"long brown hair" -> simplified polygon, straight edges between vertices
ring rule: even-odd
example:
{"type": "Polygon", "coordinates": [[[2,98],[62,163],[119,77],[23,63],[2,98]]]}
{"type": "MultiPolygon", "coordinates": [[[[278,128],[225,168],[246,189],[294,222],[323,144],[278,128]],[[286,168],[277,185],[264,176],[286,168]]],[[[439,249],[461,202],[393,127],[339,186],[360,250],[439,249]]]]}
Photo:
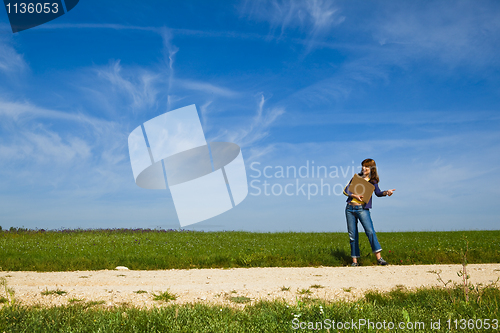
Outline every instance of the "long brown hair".
{"type": "MultiPolygon", "coordinates": [[[[371,168],[370,169],[370,178],[369,182],[374,183],[379,183],[379,178],[377,170],[375,161],[372,159],[369,158],[364,160],[361,163],[362,166],[371,168]]],[[[364,175],[361,169],[360,176],[364,175]]]]}

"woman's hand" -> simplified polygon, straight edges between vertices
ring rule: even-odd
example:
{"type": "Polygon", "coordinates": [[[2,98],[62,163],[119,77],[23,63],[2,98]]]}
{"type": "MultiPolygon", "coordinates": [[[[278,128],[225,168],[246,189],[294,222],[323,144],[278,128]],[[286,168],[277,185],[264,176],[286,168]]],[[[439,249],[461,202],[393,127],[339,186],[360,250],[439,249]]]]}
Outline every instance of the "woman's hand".
{"type": "Polygon", "coordinates": [[[391,196],[395,190],[396,189],[391,189],[393,190],[388,190],[386,191],[386,195],[391,196]]]}
{"type": "Polygon", "coordinates": [[[352,194],[351,196],[361,202],[364,201],[362,200],[363,196],[361,195],[352,194]]]}

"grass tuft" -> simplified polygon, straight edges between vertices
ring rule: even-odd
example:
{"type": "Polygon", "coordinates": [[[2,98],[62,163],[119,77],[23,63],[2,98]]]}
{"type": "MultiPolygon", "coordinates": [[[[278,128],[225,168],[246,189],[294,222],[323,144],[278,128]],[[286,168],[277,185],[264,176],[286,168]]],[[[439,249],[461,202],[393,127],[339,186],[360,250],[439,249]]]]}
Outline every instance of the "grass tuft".
{"type": "Polygon", "coordinates": [[[45,296],[52,295],[57,295],[61,296],[67,294],[67,292],[59,289],[54,290],[50,290],[46,289],[46,290],[41,292],[41,295],[45,296]]]}
{"type": "Polygon", "coordinates": [[[297,292],[302,295],[308,294],[312,294],[312,292],[308,289],[300,289],[302,290],[298,290],[297,292]]]}
{"type": "Polygon", "coordinates": [[[319,288],[324,288],[324,286],[317,284],[313,284],[315,285],[311,285],[310,288],[321,289],[319,288]]]}
{"type": "Polygon", "coordinates": [[[250,302],[251,300],[250,298],[243,296],[238,296],[236,297],[230,297],[230,299],[232,302],[241,304],[250,302]]]}
{"type": "Polygon", "coordinates": [[[100,300],[98,301],[88,301],[84,303],[84,308],[89,308],[91,307],[105,304],[105,301],[104,300],[100,300]]]}
{"type": "Polygon", "coordinates": [[[1,299],[0,303],[9,303],[10,305],[14,304],[15,300],[14,296],[15,292],[13,288],[8,287],[8,283],[6,279],[7,278],[1,277],[0,280],[0,289],[4,290],[0,290],[0,294],[2,292],[4,292],[6,296],[7,297],[1,296],[0,300],[1,299]]]}
{"type": "Polygon", "coordinates": [[[67,301],[70,303],[77,303],[85,301],[82,299],[72,298],[67,301]]]}
{"type": "Polygon", "coordinates": [[[167,291],[157,294],[153,294],[153,299],[156,301],[163,301],[167,302],[171,300],[176,300],[178,296],[172,293],[170,293],[167,289],[167,291]]]}

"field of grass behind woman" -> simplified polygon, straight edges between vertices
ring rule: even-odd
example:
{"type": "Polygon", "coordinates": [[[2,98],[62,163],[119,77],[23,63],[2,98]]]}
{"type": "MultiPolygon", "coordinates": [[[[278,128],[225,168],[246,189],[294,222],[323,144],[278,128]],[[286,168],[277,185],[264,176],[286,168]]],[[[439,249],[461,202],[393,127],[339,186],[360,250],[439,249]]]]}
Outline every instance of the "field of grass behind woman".
{"type": "MultiPolygon", "coordinates": [[[[113,269],[118,265],[137,270],[246,267],[295,267],[318,266],[344,266],[350,263],[349,241],[347,233],[303,233],[287,232],[279,233],[223,232],[203,232],[189,231],[129,229],[91,230],[67,230],[53,231],[12,229],[8,231],[0,231],[0,270],[8,271],[65,271],[113,269]]],[[[419,264],[461,264],[466,250],[468,263],[500,263],[500,230],[488,231],[420,232],[409,232],[377,233],[383,248],[383,257],[390,263],[396,265],[419,264]]],[[[372,254],[366,237],[360,237],[361,256],[360,261],[362,265],[375,265],[375,259],[372,254]]]]}

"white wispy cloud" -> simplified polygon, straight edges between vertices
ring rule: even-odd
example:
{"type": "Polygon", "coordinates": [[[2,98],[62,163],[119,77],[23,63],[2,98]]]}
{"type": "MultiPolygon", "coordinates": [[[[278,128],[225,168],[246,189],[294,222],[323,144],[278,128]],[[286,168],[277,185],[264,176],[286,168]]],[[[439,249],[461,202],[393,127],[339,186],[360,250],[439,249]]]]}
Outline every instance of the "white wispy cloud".
{"type": "Polygon", "coordinates": [[[404,108],[393,110],[371,110],[369,109],[356,111],[356,117],[353,117],[352,111],[341,111],[335,110],[335,107],[328,106],[324,109],[317,110],[312,110],[307,113],[295,112],[289,111],[286,118],[281,123],[286,126],[295,126],[336,125],[342,124],[349,125],[359,125],[374,124],[414,126],[433,125],[441,125],[452,124],[457,125],[471,123],[487,122],[491,123],[500,121],[500,116],[497,111],[476,110],[471,112],[432,110],[420,111],[410,111],[404,108]],[[376,117],[372,116],[376,113],[376,117]]]}
{"type": "Polygon", "coordinates": [[[279,37],[285,36],[289,30],[297,30],[305,34],[308,38],[308,46],[309,48],[317,41],[328,34],[336,26],[342,23],[345,19],[336,5],[334,1],[314,0],[307,1],[281,0],[274,0],[270,1],[260,0],[247,0],[242,3],[240,10],[241,14],[255,20],[268,22],[273,36],[278,32],[279,37]]]}
{"type": "Polygon", "coordinates": [[[165,27],[160,30],[160,35],[162,36],[164,51],[165,62],[168,67],[168,76],[167,99],[167,110],[171,110],[172,104],[176,96],[172,96],[172,91],[174,83],[174,67],[175,57],[179,49],[172,43],[173,35],[171,30],[165,27]]]}
{"type": "Polygon", "coordinates": [[[146,70],[141,70],[137,73],[133,73],[127,77],[123,72],[123,68],[118,60],[105,67],[95,68],[95,70],[98,76],[111,84],[111,88],[117,92],[127,96],[131,101],[130,105],[132,109],[137,110],[152,106],[156,103],[156,98],[159,92],[156,85],[161,81],[161,76],[146,70]]]}
{"type": "Polygon", "coordinates": [[[208,101],[202,105],[201,106],[199,109],[203,126],[205,133],[208,129],[208,124],[207,120],[209,111],[208,110],[208,109],[213,102],[214,101],[210,100],[208,101]]]}
{"type": "MultiPolygon", "coordinates": [[[[330,77],[325,77],[295,92],[283,101],[289,111],[294,109],[298,102],[309,107],[323,106],[359,97],[363,92],[381,84],[389,84],[393,76],[393,70],[395,66],[405,72],[419,66],[419,71],[432,71],[432,76],[449,77],[465,70],[470,74],[488,80],[492,73],[490,69],[497,70],[500,60],[498,56],[500,41],[500,22],[497,18],[500,13],[500,5],[490,2],[479,4],[469,1],[464,1],[452,6],[442,3],[420,3],[410,6],[399,3],[386,3],[377,7],[372,16],[365,18],[360,25],[353,19],[343,25],[344,31],[353,34],[366,36],[367,40],[373,40],[376,44],[365,43],[333,42],[316,41],[316,46],[344,50],[350,54],[346,61],[336,65],[330,77]],[[424,59],[433,60],[423,67],[418,64],[424,59]],[[462,66],[459,72],[455,71],[456,66],[462,66]]],[[[407,80],[415,80],[410,76],[407,80]]]]}
{"type": "Polygon", "coordinates": [[[23,55],[19,53],[7,42],[0,39],[0,72],[9,75],[18,74],[27,71],[28,67],[23,55]]]}
{"type": "Polygon", "coordinates": [[[500,11],[500,3],[492,1],[479,2],[471,1],[461,1],[451,5],[447,3],[422,2],[411,6],[401,6],[397,3],[389,4],[385,15],[375,16],[371,25],[372,33],[375,39],[380,45],[395,46],[399,53],[399,57],[427,57],[436,58],[452,66],[460,64],[473,65],[498,64],[498,46],[500,42],[500,22],[498,18],[500,11]]]}
{"type": "Polygon", "coordinates": [[[285,113],[285,108],[277,107],[265,108],[266,99],[261,93],[254,116],[244,120],[242,125],[232,124],[232,127],[220,132],[210,141],[215,141],[224,140],[236,143],[250,153],[250,155],[244,157],[249,161],[273,151],[273,144],[263,143],[262,140],[268,136],[272,127],[279,118],[281,116],[285,113]]]}
{"type": "Polygon", "coordinates": [[[310,107],[314,107],[320,105],[332,105],[333,102],[340,102],[352,98],[353,90],[357,94],[366,87],[379,83],[386,83],[388,80],[387,70],[384,65],[371,61],[367,58],[359,58],[341,65],[337,71],[329,77],[324,78],[298,90],[286,98],[283,102],[288,104],[295,105],[299,102],[310,107]]]}
{"type": "Polygon", "coordinates": [[[228,88],[221,87],[207,82],[185,79],[178,79],[174,81],[176,85],[186,89],[201,92],[208,94],[225,97],[236,97],[241,94],[237,92],[228,88]]]}
{"type": "Polygon", "coordinates": [[[299,28],[311,35],[315,35],[329,31],[331,28],[341,23],[345,20],[344,16],[340,15],[338,6],[337,8],[333,1],[313,0],[308,1],[280,0],[265,1],[263,0],[246,1],[242,4],[241,9],[242,14],[249,16],[250,18],[269,22],[272,29],[279,29],[281,35],[285,34],[287,29],[299,28]]]}
{"type": "Polygon", "coordinates": [[[28,101],[7,101],[0,98],[0,116],[6,117],[4,121],[26,122],[35,119],[52,119],[69,121],[91,125],[97,128],[105,126],[109,126],[110,122],[79,113],[72,113],[40,107],[28,101]]]}
{"type": "Polygon", "coordinates": [[[44,30],[67,29],[100,29],[123,30],[131,30],[146,31],[150,31],[158,33],[161,31],[161,27],[144,26],[126,25],[122,24],[104,23],[49,23],[37,27],[37,29],[44,30]]]}
{"type": "Polygon", "coordinates": [[[198,37],[217,38],[245,39],[262,40],[270,38],[257,33],[247,32],[242,32],[229,30],[203,30],[179,28],[172,28],[153,26],[140,26],[117,24],[89,23],[54,23],[52,24],[45,24],[38,27],[36,29],[47,30],[72,29],[91,29],[114,30],[129,30],[151,32],[158,34],[163,38],[166,37],[168,41],[175,35],[198,37]]]}
{"type": "MultiPolygon", "coordinates": [[[[304,33],[311,38],[321,36],[327,34],[331,29],[344,21],[345,17],[341,15],[339,7],[335,6],[333,1],[323,0],[310,0],[306,1],[294,0],[287,1],[279,0],[266,1],[264,0],[245,0],[239,7],[241,15],[260,21],[265,21],[270,24],[272,35],[278,30],[278,35],[281,36],[285,35],[287,30],[297,29],[304,33]]],[[[177,28],[171,28],[151,26],[142,26],[106,23],[52,23],[45,24],[37,28],[46,30],[61,29],[100,29],[123,30],[150,31],[159,34],[167,40],[171,40],[172,34],[188,35],[201,37],[228,38],[262,39],[262,35],[248,32],[228,31],[213,31],[177,28]]]]}
{"type": "Polygon", "coordinates": [[[15,137],[17,139],[11,144],[0,144],[0,158],[11,163],[17,161],[30,161],[30,163],[36,163],[56,165],[71,163],[78,159],[80,163],[87,159],[91,156],[91,147],[83,140],[77,137],[71,136],[64,140],[56,133],[51,131],[44,131],[44,133],[37,133],[26,131],[19,131],[15,137]]]}
{"type": "Polygon", "coordinates": [[[245,150],[249,152],[249,154],[244,156],[246,165],[250,165],[253,161],[258,161],[259,158],[263,158],[274,152],[277,148],[276,149],[276,144],[268,144],[264,146],[252,147],[245,150]]]}
{"type": "Polygon", "coordinates": [[[126,146],[126,125],[100,119],[80,113],[71,113],[38,106],[31,102],[20,102],[0,100],[0,116],[3,135],[0,139],[0,178],[4,184],[8,181],[13,187],[36,183],[40,189],[48,186],[57,187],[59,191],[77,187],[96,194],[109,192],[122,187],[123,179],[127,177],[128,157],[126,146]]]}

